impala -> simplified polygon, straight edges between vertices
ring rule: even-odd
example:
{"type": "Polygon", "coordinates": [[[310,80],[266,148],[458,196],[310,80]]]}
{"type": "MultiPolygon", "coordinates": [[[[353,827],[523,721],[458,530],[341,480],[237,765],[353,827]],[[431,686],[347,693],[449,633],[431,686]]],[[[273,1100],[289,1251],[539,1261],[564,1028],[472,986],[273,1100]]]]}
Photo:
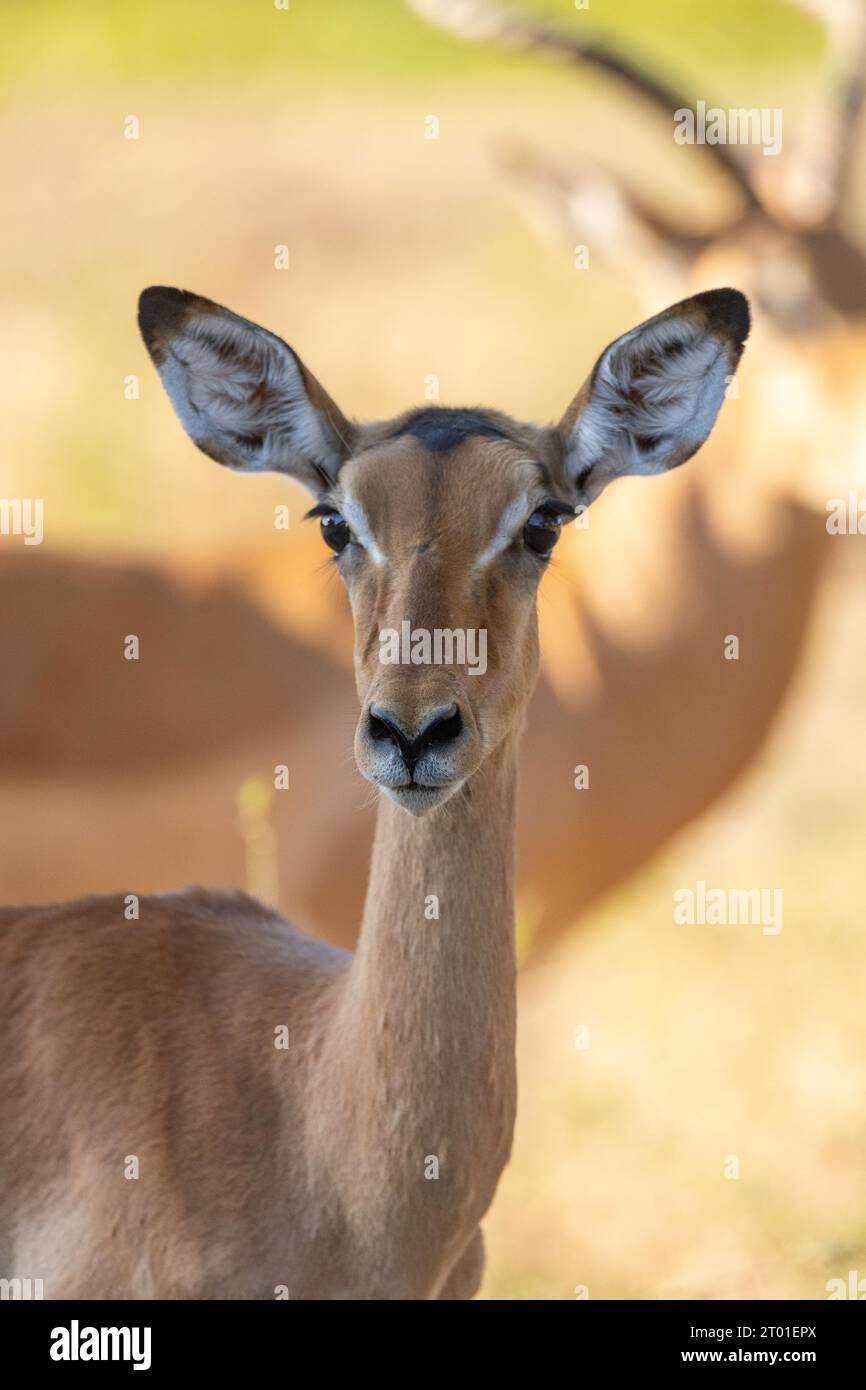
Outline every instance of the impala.
{"type": "MultiPolygon", "coordinates": [[[[0,1274],[43,1278],[47,1297],[273,1298],[450,1299],[474,1295],[484,1267],[480,1226],[510,1152],[515,1111],[514,815],[517,743],[538,666],[535,594],[564,522],[620,475],[663,473],[688,459],[709,435],[749,331],[747,300],[730,288],[698,294],[634,328],[609,346],[555,428],[524,424],[496,411],[426,408],[364,426],[346,419],[292,349],[267,331],[200,296],[158,286],[142,294],[139,325],[182,425],[205,454],[234,469],[281,471],[305,485],[352,606],[360,716],[355,737],[357,769],[380,793],[369,886],[355,955],[313,941],[247,895],[194,889],[141,899],[138,920],[127,920],[123,895],[0,911],[0,1274]],[[409,629],[485,632],[484,674],[460,664],[382,663],[380,633],[409,629]]],[[[321,749],[322,777],[340,749],[321,749]]]]}

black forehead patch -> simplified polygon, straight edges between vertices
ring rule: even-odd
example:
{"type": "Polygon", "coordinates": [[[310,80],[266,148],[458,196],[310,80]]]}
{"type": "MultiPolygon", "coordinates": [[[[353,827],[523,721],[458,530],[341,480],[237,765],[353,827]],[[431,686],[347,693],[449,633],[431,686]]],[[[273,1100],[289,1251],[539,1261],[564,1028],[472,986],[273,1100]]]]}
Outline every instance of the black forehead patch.
{"type": "Polygon", "coordinates": [[[481,410],[440,407],[421,408],[409,416],[391,437],[395,439],[409,434],[420,441],[429,452],[438,453],[455,448],[469,436],[479,436],[497,439],[510,438],[481,410]]]}

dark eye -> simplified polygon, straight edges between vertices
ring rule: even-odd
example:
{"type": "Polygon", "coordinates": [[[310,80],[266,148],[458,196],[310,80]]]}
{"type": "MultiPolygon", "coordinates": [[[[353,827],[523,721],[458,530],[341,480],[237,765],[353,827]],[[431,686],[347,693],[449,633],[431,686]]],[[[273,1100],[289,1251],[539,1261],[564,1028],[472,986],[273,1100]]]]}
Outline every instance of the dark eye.
{"type": "Polygon", "coordinates": [[[526,546],[535,554],[544,557],[549,555],[559,538],[562,518],[542,509],[534,512],[526,523],[523,532],[523,539],[526,546]]]}
{"type": "Polygon", "coordinates": [[[348,524],[338,512],[331,512],[321,516],[320,527],[322,536],[326,543],[336,554],[340,554],[347,546],[351,538],[351,534],[348,524]]]}

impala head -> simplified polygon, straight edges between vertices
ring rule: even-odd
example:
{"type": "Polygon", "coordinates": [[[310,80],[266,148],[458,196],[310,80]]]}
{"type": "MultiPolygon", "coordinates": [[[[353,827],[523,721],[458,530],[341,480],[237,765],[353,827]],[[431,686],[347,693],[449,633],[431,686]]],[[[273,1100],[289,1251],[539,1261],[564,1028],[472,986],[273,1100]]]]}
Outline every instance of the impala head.
{"type": "Polygon", "coordinates": [[[276,336],[205,298],[158,286],[142,293],[139,318],[142,334],[180,420],[198,447],[221,464],[240,470],[283,472],[303,483],[317,500],[313,510],[349,595],[354,616],[356,682],[362,708],[354,746],[360,772],[416,815],[440,803],[467,781],[506,735],[519,728],[538,668],[536,591],[564,523],[620,475],[662,473],[686,461],[708,437],[750,328],[746,299],[728,288],[697,295],[631,330],[606,348],[557,427],[530,426],[492,410],[419,409],[382,423],[359,425],[345,417],[291,348],[276,336]]]}

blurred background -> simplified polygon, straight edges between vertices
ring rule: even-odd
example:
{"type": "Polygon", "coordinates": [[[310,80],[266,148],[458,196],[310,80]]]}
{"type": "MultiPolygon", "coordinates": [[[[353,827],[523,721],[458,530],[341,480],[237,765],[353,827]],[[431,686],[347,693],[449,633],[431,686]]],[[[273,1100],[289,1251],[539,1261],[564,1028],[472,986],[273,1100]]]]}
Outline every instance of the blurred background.
{"type": "Polygon", "coordinates": [[[673,476],[618,484],[562,542],[540,598],[544,667],[525,743],[519,847],[520,1103],[514,1156],[487,1222],[487,1298],[824,1298],[829,1278],[866,1277],[866,1031],[863,938],[866,740],[866,560],[855,509],[866,496],[866,192],[861,115],[865,17],[860,1],[674,0],[496,5],[466,0],[171,4],[166,0],[6,0],[1,64],[6,193],[0,499],[44,499],[44,544],[0,534],[0,900],[39,901],[104,890],[159,891],[195,882],[249,886],[306,928],[350,946],[363,897],[373,814],[352,763],[351,625],[302,494],[280,478],[230,476],[187,443],[136,334],[135,299],[147,283],[180,285],[224,303],[286,337],[349,415],[387,417],[423,400],[496,406],[524,419],[558,419],[607,341],[690,291],[732,283],[751,294],[756,324],[737,384],[707,448],[673,476]],[[675,144],[672,111],[696,103],[783,111],[783,151],[675,144]],[[781,888],[784,927],[674,925],[673,893],[700,880],[725,888],[781,888]],[[853,516],[852,534],[828,535],[828,503],[840,498],[853,516]],[[273,792],[274,764],[289,765],[290,790],[273,792]],[[123,659],[126,635],[140,637],[140,661],[123,659]],[[590,768],[589,790],[573,785],[579,764],[590,768]]]}

